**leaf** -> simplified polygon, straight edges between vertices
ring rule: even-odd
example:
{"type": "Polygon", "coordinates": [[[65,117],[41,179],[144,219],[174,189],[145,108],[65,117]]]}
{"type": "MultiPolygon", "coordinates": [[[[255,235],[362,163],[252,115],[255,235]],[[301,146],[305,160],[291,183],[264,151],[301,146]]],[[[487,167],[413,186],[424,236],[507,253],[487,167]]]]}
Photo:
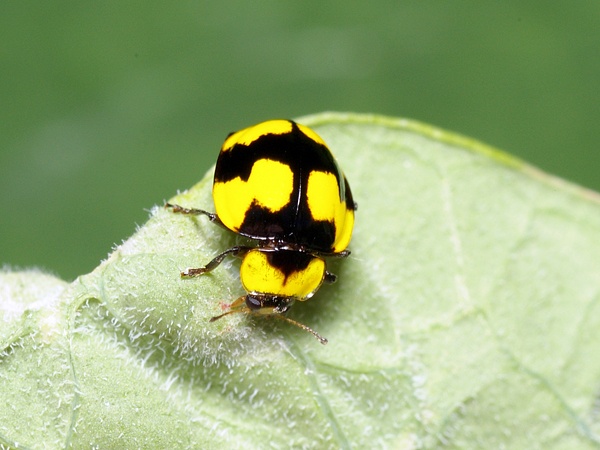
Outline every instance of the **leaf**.
{"type": "MultiPolygon", "coordinates": [[[[300,448],[599,448],[600,438],[600,196],[557,179],[482,144],[412,121],[364,115],[323,114],[299,120],[317,131],[330,146],[347,175],[359,208],[350,259],[330,261],[330,269],[339,276],[337,284],[323,287],[312,300],[293,306],[290,316],[326,335],[330,343],[323,347],[308,333],[267,317],[229,316],[211,324],[207,319],[220,312],[219,301],[228,302],[243,293],[238,280],[238,261],[228,261],[208,276],[181,280],[180,269],[202,266],[217,253],[243,240],[198,217],[181,216],[156,206],[148,222],[91,273],[69,285],[39,272],[3,272],[1,276],[0,333],[0,446],[16,448],[300,448]]],[[[183,205],[212,209],[210,173],[197,186],[170,200],[183,205]]]]}

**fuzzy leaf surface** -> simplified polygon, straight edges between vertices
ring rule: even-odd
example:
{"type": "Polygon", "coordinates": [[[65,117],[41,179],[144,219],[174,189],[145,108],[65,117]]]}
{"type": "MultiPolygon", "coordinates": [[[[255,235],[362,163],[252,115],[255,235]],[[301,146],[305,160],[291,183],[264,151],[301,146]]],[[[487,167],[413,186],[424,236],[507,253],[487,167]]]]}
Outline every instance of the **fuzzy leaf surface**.
{"type": "MultiPolygon", "coordinates": [[[[323,136],[346,174],[358,206],[350,258],[329,262],[329,270],[338,275],[338,283],[322,287],[314,298],[293,306],[289,316],[312,327],[330,340],[324,347],[309,334],[274,319],[237,314],[209,324],[208,319],[221,311],[220,306],[244,294],[238,279],[239,261],[228,260],[212,273],[195,279],[180,279],[180,270],[202,266],[223,249],[248,242],[210,223],[206,217],[182,216],[156,206],[147,222],[94,271],[70,284],[35,271],[0,272],[0,447],[5,448],[418,448],[600,448],[600,196],[545,174],[518,160],[475,141],[411,121],[374,116],[326,113],[298,120],[323,136]]],[[[211,196],[212,172],[195,186],[169,202],[214,211],[211,196]]]]}

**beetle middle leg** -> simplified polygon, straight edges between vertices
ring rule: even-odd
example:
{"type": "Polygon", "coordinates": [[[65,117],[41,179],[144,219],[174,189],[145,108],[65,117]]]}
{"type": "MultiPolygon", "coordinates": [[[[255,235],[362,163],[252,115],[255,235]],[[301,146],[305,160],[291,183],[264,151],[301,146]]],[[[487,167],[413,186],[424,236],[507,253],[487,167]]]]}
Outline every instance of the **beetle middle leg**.
{"type": "Polygon", "coordinates": [[[204,215],[208,217],[210,221],[222,227],[226,228],[217,215],[217,214],[209,212],[205,210],[194,208],[186,208],[175,204],[165,203],[165,208],[169,208],[172,212],[187,215],[204,215]]]}

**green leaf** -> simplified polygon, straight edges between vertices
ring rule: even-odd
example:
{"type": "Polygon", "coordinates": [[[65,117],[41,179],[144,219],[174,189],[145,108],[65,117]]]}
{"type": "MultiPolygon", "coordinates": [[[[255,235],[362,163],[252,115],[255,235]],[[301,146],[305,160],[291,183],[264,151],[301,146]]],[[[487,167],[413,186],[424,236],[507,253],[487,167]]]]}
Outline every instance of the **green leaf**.
{"type": "MultiPolygon", "coordinates": [[[[293,306],[290,316],[312,327],[330,340],[324,347],[309,334],[278,320],[237,314],[209,323],[220,307],[243,293],[238,280],[238,261],[228,261],[207,276],[182,281],[178,272],[187,267],[201,267],[217,253],[243,240],[199,217],[181,216],[156,206],[148,222],[94,271],[69,285],[37,271],[0,273],[0,448],[407,448],[600,448],[600,196],[545,174],[509,156],[474,141],[411,121],[363,115],[325,114],[300,119],[324,137],[346,173],[359,207],[350,258],[330,262],[330,270],[339,276],[337,284],[323,287],[312,300],[293,306]]],[[[209,173],[199,184],[170,201],[184,205],[212,209],[209,173]]]]}

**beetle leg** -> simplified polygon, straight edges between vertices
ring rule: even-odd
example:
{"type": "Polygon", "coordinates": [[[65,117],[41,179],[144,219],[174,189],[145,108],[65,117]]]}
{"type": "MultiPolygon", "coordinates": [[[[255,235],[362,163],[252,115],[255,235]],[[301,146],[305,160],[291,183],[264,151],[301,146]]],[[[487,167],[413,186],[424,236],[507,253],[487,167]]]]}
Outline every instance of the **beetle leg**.
{"type": "Polygon", "coordinates": [[[246,252],[250,250],[255,247],[241,246],[235,246],[219,254],[203,267],[199,268],[189,268],[181,272],[181,277],[189,278],[199,276],[204,274],[210,272],[220,265],[223,260],[229,255],[234,256],[243,256],[246,252]]]}
{"type": "Polygon", "coordinates": [[[166,203],[164,208],[169,208],[172,212],[181,214],[190,215],[204,215],[208,217],[210,221],[222,227],[226,228],[216,214],[201,209],[191,208],[185,208],[179,205],[172,204],[166,203]]]}
{"type": "Polygon", "coordinates": [[[334,274],[327,271],[325,273],[324,279],[323,281],[329,284],[335,283],[337,279],[337,276],[334,274]]]}

